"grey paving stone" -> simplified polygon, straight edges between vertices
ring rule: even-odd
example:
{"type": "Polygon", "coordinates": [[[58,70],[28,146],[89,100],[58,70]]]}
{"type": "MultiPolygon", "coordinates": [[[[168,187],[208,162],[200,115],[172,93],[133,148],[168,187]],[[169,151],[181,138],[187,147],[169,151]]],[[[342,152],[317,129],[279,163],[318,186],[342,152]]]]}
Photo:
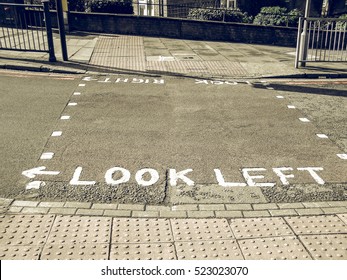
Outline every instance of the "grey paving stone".
{"type": "Polygon", "coordinates": [[[278,209],[278,208],[277,204],[273,203],[268,203],[264,204],[254,204],[252,205],[254,210],[265,210],[274,209],[278,209]]]}
{"type": "Polygon", "coordinates": [[[292,209],[305,208],[305,206],[301,203],[279,203],[277,204],[280,209],[292,209]]]}
{"type": "Polygon", "coordinates": [[[326,202],[303,202],[302,204],[307,208],[315,208],[330,207],[330,205],[326,202]]]}
{"type": "Polygon", "coordinates": [[[183,211],[194,210],[198,210],[198,205],[196,204],[186,204],[184,205],[176,205],[172,206],[171,210],[172,209],[174,211],[183,211]]]}
{"type": "Polygon", "coordinates": [[[307,208],[303,209],[295,209],[298,214],[301,215],[319,215],[324,214],[322,210],[319,208],[307,208]]]}
{"type": "Polygon", "coordinates": [[[132,213],[132,217],[137,218],[158,218],[159,216],[159,211],[133,211],[132,213]]]}
{"type": "Polygon", "coordinates": [[[66,202],[40,202],[38,206],[39,207],[50,207],[48,208],[56,207],[54,208],[59,207],[63,207],[65,203],[66,202]]]}
{"type": "Polygon", "coordinates": [[[119,204],[118,206],[118,210],[127,210],[144,211],[145,209],[145,205],[135,204],[137,205],[133,204],[119,204]]]}
{"type": "Polygon", "coordinates": [[[293,216],[297,215],[297,212],[293,209],[281,209],[279,210],[269,210],[269,211],[272,217],[273,216],[293,216]]]}
{"type": "Polygon", "coordinates": [[[36,207],[39,203],[40,202],[30,201],[19,201],[17,200],[13,202],[12,205],[12,206],[23,207],[36,207]]]}
{"type": "Polygon", "coordinates": [[[87,209],[91,208],[92,203],[86,202],[66,202],[64,205],[64,207],[73,208],[85,208],[87,209]]]}
{"type": "Polygon", "coordinates": [[[347,201],[330,201],[332,202],[327,202],[330,206],[335,207],[347,207],[347,201]]]}
{"type": "Polygon", "coordinates": [[[108,216],[121,217],[131,217],[131,210],[105,210],[104,212],[104,216],[108,216]]]}
{"type": "Polygon", "coordinates": [[[60,207],[56,208],[50,208],[49,213],[52,214],[69,215],[74,215],[76,213],[77,209],[78,208],[69,208],[60,207]]]}
{"type": "Polygon", "coordinates": [[[225,205],[223,204],[199,204],[199,210],[204,211],[208,211],[221,210],[225,210],[225,205]]]}
{"type": "Polygon", "coordinates": [[[253,218],[258,217],[269,217],[271,216],[268,210],[260,210],[256,211],[242,211],[243,214],[245,218],[250,217],[248,218],[255,217],[253,218]]]}
{"type": "Polygon", "coordinates": [[[160,217],[163,218],[186,218],[187,216],[187,211],[160,211],[160,217]]]}
{"type": "Polygon", "coordinates": [[[147,210],[145,211],[170,211],[171,209],[171,207],[167,206],[155,206],[147,205],[145,209],[147,210]]]}
{"type": "Polygon", "coordinates": [[[252,205],[250,204],[225,204],[226,210],[253,210],[252,205]]]}
{"type": "Polygon", "coordinates": [[[188,213],[188,217],[191,218],[204,218],[215,217],[215,215],[214,211],[187,211],[188,213]]]}
{"type": "Polygon", "coordinates": [[[328,208],[320,208],[323,210],[324,214],[328,214],[347,213],[347,208],[345,207],[332,207],[328,208]]]}
{"type": "Polygon", "coordinates": [[[22,211],[23,207],[13,206],[11,206],[8,211],[10,213],[20,213],[22,211]]]}
{"type": "Polygon", "coordinates": [[[215,216],[218,218],[239,218],[243,217],[243,215],[241,211],[234,211],[230,210],[227,210],[223,211],[215,211],[215,216]]]}
{"type": "Polygon", "coordinates": [[[97,203],[93,203],[93,204],[91,208],[92,209],[97,209],[112,210],[116,210],[118,208],[118,204],[107,204],[97,203]]]}
{"type": "Polygon", "coordinates": [[[25,207],[22,209],[22,213],[25,214],[47,214],[49,210],[49,208],[43,207],[25,207]]]}
{"type": "Polygon", "coordinates": [[[77,209],[76,215],[80,215],[97,216],[102,216],[104,212],[104,210],[100,209],[77,209]]]}

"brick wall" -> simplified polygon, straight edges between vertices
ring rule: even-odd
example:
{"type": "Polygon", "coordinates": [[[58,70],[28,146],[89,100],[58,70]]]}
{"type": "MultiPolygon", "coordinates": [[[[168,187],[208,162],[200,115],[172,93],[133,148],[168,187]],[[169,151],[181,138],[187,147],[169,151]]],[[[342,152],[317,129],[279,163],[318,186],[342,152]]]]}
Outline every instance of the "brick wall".
{"type": "Polygon", "coordinates": [[[191,20],[167,18],[151,17],[140,17],[128,15],[122,15],[70,12],[69,24],[71,30],[106,33],[125,34],[131,35],[152,36],[169,37],[173,38],[236,42],[266,44],[270,44],[295,47],[296,43],[297,29],[284,27],[258,26],[248,24],[230,23],[191,20]]]}

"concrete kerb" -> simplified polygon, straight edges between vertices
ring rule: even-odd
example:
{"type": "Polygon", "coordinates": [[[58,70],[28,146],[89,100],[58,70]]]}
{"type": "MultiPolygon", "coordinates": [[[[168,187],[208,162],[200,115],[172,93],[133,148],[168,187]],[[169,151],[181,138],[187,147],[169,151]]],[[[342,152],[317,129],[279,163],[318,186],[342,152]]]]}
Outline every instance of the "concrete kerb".
{"type": "Polygon", "coordinates": [[[283,203],[269,203],[215,204],[211,205],[201,204],[187,204],[167,206],[167,205],[122,204],[113,203],[107,204],[84,202],[75,202],[71,201],[63,202],[32,201],[0,198],[1,214],[51,214],[89,216],[121,217],[136,218],[142,217],[161,218],[230,218],[263,217],[297,216],[308,215],[322,215],[347,213],[347,201],[334,201],[314,202],[314,204],[307,202],[286,203],[283,209],[283,203]]]}

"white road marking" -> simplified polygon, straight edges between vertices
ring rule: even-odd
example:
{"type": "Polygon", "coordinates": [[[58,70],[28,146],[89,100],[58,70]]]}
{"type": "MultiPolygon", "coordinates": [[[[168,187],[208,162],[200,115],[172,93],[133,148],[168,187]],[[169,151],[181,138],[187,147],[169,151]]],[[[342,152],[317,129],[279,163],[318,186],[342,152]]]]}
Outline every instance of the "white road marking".
{"type": "Polygon", "coordinates": [[[219,185],[223,187],[244,187],[248,185],[245,183],[226,182],[225,181],[223,176],[220,170],[221,169],[214,169],[215,174],[219,185]]]}
{"type": "Polygon", "coordinates": [[[110,169],[105,173],[105,179],[106,183],[113,186],[128,182],[129,181],[131,176],[130,172],[126,169],[119,167],[115,167],[110,169]],[[116,172],[120,172],[122,173],[122,177],[119,179],[115,180],[114,181],[113,176],[116,172]]]}
{"type": "Polygon", "coordinates": [[[62,131],[54,131],[51,136],[54,137],[58,137],[62,135],[62,131]]]}
{"type": "Polygon", "coordinates": [[[75,92],[72,94],[76,96],[81,95],[81,92],[75,92]]]}
{"type": "Polygon", "coordinates": [[[300,118],[298,119],[302,122],[310,122],[310,120],[306,118],[300,118]]]}
{"type": "Polygon", "coordinates": [[[34,181],[32,182],[28,182],[30,183],[26,184],[26,190],[35,189],[39,189],[41,187],[46,185],[46,183],[42,181],[34,181]]]}
{"type": "Polygon", "coordinates": [[[159,175],[158,171],[148,168],[138,170],[135,176],[135,180],[136,180],[139,186],[144,186],[144,187],[153,185],[154,184],[159,181],[159,175]],[[143,176],[147,173],[149,173],[151,178],[147,181],[143,179],[143,176]]]}
{"type": "Polygon", "coordinates": [[[81,80],[86,81],[96,81],[97,79],[90,77],[85,77],[81,80]]]}
{"type": "Polygon", "coordinates": [[[63,116],[62,115],[60,119],[63,120],[69,120],[70,118],[70,116],[66,115],[63,116]]]}
{"type": "Polygon", "coordinates": [[[289,167],[283,167],[279,168],[273,168],[273,170],[280,179],[283,185],[289,185],[287,178],[294,178],[294,175],[292,174],[287,175],[282,172],[285,171],[293,171],[293,168],[289,167]]]}
{"type": "Polygon", "coordinates": [[[73,177],[69,183],[71,184],[69,185],[93,185],[97,182],[95,181],[81,181],[79,180],[81,175],[82,169],[82,167],[77,167],[74,172],[73,177]]]}
{"type": "Polygon", "coordinates": [[[278,95],[278,96],[275,97],[279,99],[284,99],[284,96],[282,96],[278,95]]]}
{"type": "Polygon", "coordinates": [[[347,154],[337,154],[338,157],[344,160],[347,160],[347,154]]]}
{"type": "Polygon", "coordinates": [[[267,87],[267,89],[271,90],[275,90],[274,89],[273,87],[267,87]]]}
{"type": "Polygon", "coordinates": [[[77,86],[82,87],[83,87],[87,84],[80,84],[77,86]]]}
{"type": "Polygon", "coordinates": [[[297,168],[298,170],[303,171],[308,171],[310,174],[318,184],[323,185],[325,184],[324,180],[320,177],[318,175],[315,171],[321,171],[324,169],[321,167],[307,167],[303,168],[297,168]]]}
{"type": "Polygon", "coordinates": [[[286,106],[290,109],[295,109],[296,107],[292,105],[288,105],[286,106]]]}
{"type": "Polygon", "coordinates": [[[43,153],[40,158],[41,159],[45,160],[52,159],[54,155],[54,153],[52,152],[45,152],[47,153],[43,153]]]}
{"type": "Polygon", "coordinates": [[[254,179],[264,179],[264,176],[262,175],[250,175],[249,172],[253,172],[266,171],[266,169],[264,168],[243,168],[242,171],[244,177],[249,187],[250,186],[254,186],[267,187],[271,187],[275,186],[275,183],[258,183],[254,182],[254,179]]]}
{"type": "Polygon", "coordinates": [[[78,104],[75,102],[72,102],[68,103],[68,106],[76,106],[78,104]]]}
{"type": "Polygon", "coordinates": [[[170,169],[169,171],[170,183],[171,186],[177,186],[177,182],[179,178],[181,180],[189,186],[194,186],[194,181],[193,181],[187,177],[186,178],[186,174],[193,171],[193,169],[188,169],[178,172],[174,169],[170,169]]]}
{"type": "Polygon", "coordinates": [[[317,134],[316,133],[317,137],[322,138],[327,138],[329,137],[325,134],[317,134]]]}
{"type": "Polygon", "coordinates": [[[36,175],[57,175],[61,172],[57,171],[43,171],[47,168],[45,166],[42,166],[38,167],[23,171],[22,174],[23,175],[29,178],[35,178],[36,175]]]}

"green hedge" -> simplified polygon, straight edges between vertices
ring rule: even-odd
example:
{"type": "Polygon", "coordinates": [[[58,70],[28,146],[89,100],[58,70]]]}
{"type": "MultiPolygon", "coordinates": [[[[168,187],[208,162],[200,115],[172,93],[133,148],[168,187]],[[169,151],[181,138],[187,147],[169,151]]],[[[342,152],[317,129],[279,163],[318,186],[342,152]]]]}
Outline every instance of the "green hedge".
{"type": "Polygon", "coordinates": [[[252,22],[252,18],[248,16],[248,14],[243,12],[238,9],[224,9],[204,8],[193,8],[189,10],[188,19],[207,20],[220,21],[231,22],[248,23],[252,22]]]}
{"type": "Polygon", "coordinates": [[[296,27],[300,16],[303,16],[301,12],[297,9],[292,10],[288,13],[286,8],[276,6],[272,7],[263,7],[260,12],[254,19],[253,23],[259,25],[285,26],[287,26],[296,27]]]}

